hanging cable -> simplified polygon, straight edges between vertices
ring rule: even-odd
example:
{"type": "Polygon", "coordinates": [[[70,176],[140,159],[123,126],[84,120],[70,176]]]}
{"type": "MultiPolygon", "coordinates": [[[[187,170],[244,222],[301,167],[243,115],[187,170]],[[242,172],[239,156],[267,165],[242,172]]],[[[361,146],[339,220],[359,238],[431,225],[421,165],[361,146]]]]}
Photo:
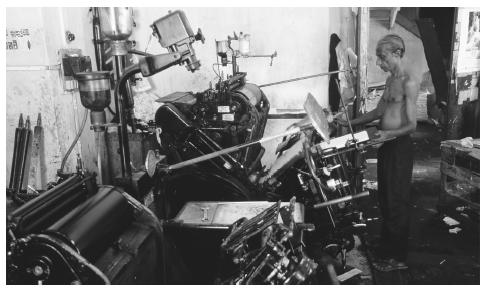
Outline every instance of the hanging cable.
{"type": "Polygon", "coordinates": [[[65,165],[68,158],[70,154],[75,146],[81,135],[83,131],[87,120],[88,110],[89,109],[85,109],[85,110],[81,126],[75,138],[64,157],[63,158],[60,169],[58,171],[59,174],[62,174],[64,171],[65,165]]]}

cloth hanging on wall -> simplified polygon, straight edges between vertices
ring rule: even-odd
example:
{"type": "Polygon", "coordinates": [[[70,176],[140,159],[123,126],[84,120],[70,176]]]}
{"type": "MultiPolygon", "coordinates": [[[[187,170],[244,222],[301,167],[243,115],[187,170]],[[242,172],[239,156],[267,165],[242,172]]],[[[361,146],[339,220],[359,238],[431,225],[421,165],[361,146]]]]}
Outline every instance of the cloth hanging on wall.
{"type": "MultiPolygon", "coordinates": [[[[338,74],[331,74],[329,81],[329,105],[332,112],[337,112],[339,107],[340,101],[340,96],[338,88],[337,81],[339,84],[338,74]]],[[[335,71],[339,69],[338,60],[336,49],[337,46],[341,41],[337,34],[333,33],[330,37],[330,50],[329,71],[335,71]]]]}

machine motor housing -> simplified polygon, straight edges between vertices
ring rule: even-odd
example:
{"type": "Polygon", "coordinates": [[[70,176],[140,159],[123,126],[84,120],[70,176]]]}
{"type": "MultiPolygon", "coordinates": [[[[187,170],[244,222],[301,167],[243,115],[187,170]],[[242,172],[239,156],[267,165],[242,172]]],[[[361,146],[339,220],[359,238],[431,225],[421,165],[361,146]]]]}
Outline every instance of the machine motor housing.
{"type": "MultiPolygon", "coordinates": [[[[225,148],[257,140],[263,136],[269,110],[269,102],[264,94],[257,85],[245,82],[245,73],[241,73],[224,81],[218,82],[215,89],[208,89],[200,93],[184,92],[175,92],[156,101],[173,104],[183,115],[189,125],[201,130],[221,147],[225,148]]],[[[250,170],[260,167],[260,160],[264,151],[261,145],[255,145],[230,154],[230,155],[250,170]]],[[[157,120],[163,119],[157,115],[163,113],[161,108],[157,111],[156,124],[161,127],[164,133],[180,133],[178,129],[171,129],[172,123],[164,123],[157,120]]]]}

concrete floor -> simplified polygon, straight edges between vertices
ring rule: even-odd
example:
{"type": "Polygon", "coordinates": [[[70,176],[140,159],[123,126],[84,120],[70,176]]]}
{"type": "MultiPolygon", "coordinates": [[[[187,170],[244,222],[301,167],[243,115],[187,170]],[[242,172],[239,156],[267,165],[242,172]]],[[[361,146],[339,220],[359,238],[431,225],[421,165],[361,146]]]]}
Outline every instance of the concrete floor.
{"type": "MultiPolygon", "coordinates": [[[[400,272],[381,273],[371,268],[371,255],[365,248],[365,244],[378,238],[379,230],[379,220],[368,223],[368,232],[360,238],[363,244],[348,254],[347,264],[363,271],[358,280],[360,284],[479,284],[479,212],[468,210],[463,213],[456,211],[456,207],[466,206],[463,202],[452,198],[443,205],[439,205],[438,198],[440,191],[440,134],[435,128],[424,124],[419,124],[417,131],[413,136],[416,153],[414,163],[411,196],[412,203],[410,237],[409,241],[408,270],[400,272]],[[453,234],[449,232],[450,227],[445,224],[442,219],[446,215],[462,223],[458,227],[462,229],[459,233],[453,234]]],[[[368,198],[361,202],[366,217],[380,217],[376,199],[368,198]]],[[[376,164],[369,164],[365,177],[369,180],[376,180],[376,164]]],[[[366,158],[376,158],[376,151],[369,151],[366,158]]],[[[355,284],[355,279],[351,279],[351,284],[355,284]]]]}

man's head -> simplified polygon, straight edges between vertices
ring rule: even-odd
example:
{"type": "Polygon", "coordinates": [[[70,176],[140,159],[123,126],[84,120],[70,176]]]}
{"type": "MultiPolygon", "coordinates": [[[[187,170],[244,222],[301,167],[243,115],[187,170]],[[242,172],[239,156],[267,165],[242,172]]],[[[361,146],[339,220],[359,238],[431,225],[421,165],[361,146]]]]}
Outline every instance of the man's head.
{"type": "Polygon", "coordinates": [[[399,64],[405,52],[405,45],[403,39],[399,36],[395,34],[389,34],[384,37],[378,41],[376,51],[377,60],[377,64],[383,71],[387,72],[393,69],[394,66],[399,64]]]}

